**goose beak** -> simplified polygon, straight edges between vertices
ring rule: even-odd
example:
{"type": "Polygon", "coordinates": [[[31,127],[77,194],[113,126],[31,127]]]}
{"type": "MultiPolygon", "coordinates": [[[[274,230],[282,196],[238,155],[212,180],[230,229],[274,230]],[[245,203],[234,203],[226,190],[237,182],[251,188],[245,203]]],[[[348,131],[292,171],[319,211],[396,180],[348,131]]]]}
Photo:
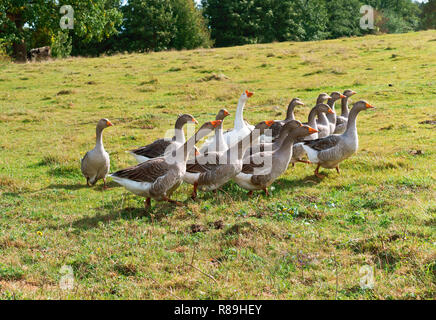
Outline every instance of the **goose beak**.
{"type": "Polygon", "coordinates": [[[247,90],[245,91],[247,92],[245,92],[248,98],[250,98],[254,93],[255,92],[251,92],[247,90]]]}
{"type": "Polygon", "coordinates": [[[329,95],[327,95],[327,99],[331,99],[333,98],[329,95]]]}
{"type": "Polygon", "coordinates": [[[335,113],[333,111],[330,107],[328,110],[328,113],[333,114],[335,113]]]}
{"type": "Polygon", "coordinates": [[[193,123],[198,124],[198,121],[194,118],[192,118],[192,122],[195,122],[193,123]]]}
{"type": "Polygon", "coordinates": [[[366,103],[366,108],[375,108],[375,106],[373,106],[368,103],[366,103]]]}
{"type": "Polygon", "coordinates": [[[273,125],[275,121],[273,120],[268,120],[266,121],[265,122],[268,127],[269,127],[273,125]]]}
{"type": "Polygon", "coordinates": [[[319,131],[311,127],[308,128],[309,132],[309,133],[314,134],[312,133],[316,133],[319,131]]]}
{"type": "Polygon", "coordinates": [[[227,116],[231,114],[226,110],[224,110],[224,116],[227,116]]]}
{"type": "Polygon", "coordinates": [[[201,153],[197,150],[199,149],[195,149],[195,156],[199,156],[200,154],[201,153]]]}
{"type": "Polygon", "coordinates": [[[346,96],[342,94],[341,93],[340,98],[346,98],[346,96]]]}
{"type": "Polygon", "coordinates": [[[215,121],[211,121],[212,126],[215,128],[221,124],[222,122],[222,120],[213,120],[215,121]]]}
{"type": "Polygon", "coordinates": [[[305,105],[303,101],[299,100],[298,100],[296,104],[299,105],[304,106],[305,105]]]}
{"type": "Polygon", "coordinates": [[[110,126],[114,126],[113,125],[110,121],[106,121],[108,122],[106,123],[108,127],[110,126]]]}
{"type": "Polygon", "coordinates": [[[354,91],[353,91],[350,93],[353,95],[358,93],[354,91]]]}

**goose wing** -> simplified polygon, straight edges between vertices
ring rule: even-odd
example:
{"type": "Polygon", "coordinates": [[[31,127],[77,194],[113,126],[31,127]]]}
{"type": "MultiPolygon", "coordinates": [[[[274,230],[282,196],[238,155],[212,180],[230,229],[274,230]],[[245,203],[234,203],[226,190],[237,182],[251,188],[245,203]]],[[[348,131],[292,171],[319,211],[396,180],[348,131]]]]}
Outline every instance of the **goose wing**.
{"type": "Polygon", "coordinates": [[[322,138],[310,141],[304,142],[304,144],[313,149],[320,152],[320,151],[324,151],[334,147],[338,144],[340,140],[340,136],[338,135],[331,135],[324,138],[322,138]]]}
{"type": "Polygon", "coordinates": [[[214,170],[219,163],[219,153],[214,152],[210,153],[206,153],[202,155],[195,158],[195,162],[191,164],[187,164],[186,169],[187,172],[194,173],[202,173],[214,170]],[[214,156],[215,158],[215,163],[213,160],[214,156]]]}
{"type": "Polygon", "coordinates": [[[148,161],[116,172],[111,175],[113,177],[118,177],[128,179],[133,181],[142,182],[148,182],[153,183],[159,178],[167,174],[170,168],[169,164],[167,162],[164,158],[155,158],[148,161]]]}
{"type": "Polygon", "coordinates": [[[156,158],[161,156],[164,155],[164,154],[168,147],[173,141],[174,140],[164,139],[159,139],[148,145],[132,150],[130,152],[135,154],[149,158],[156,158]]]}
{"type": "MultiPolygon", "coordinates": [[[[254,174],[255,169],[258,168],[264,168],[267,164],[265,161],[268,156],[271,156],[271,152],[258,152],[258,153],[251,155],[248,159],[248,157],[244,159],[244,163],[241,172],[247,174],[254,174]]],[[[269,170],[271,169],[270,167],[269,170]]]]}

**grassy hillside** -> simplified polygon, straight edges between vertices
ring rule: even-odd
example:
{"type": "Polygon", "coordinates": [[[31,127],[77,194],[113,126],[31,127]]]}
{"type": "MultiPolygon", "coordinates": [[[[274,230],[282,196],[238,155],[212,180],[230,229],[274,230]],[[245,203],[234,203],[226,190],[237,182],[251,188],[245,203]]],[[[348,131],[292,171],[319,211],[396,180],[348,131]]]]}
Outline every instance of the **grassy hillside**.
{"type": "Polygon", "coordinates": [[[22,65],[9,64],[1,66],[0,83],[0,298],[183,299],[191,298],[208,299],[309,299],[364,299],[435,298],[436,266],[435,199],[436,161],[436,31],[304,43],[281,43],[218,49],[124,55],[96,58],[79,58],[22,65]],[[314,165],[297,164],[276,182],[270,199],[259,193],[251,199],[232,182],[216,197],[211,193],[200,193],[197,203],[189,199],[192,186],[184,184],[173,197],[186,203],[186,209],[154,201],[152,213],[143,214],[143,199],[130,194],[112,181],[104,192],[100,184],[89,189],[80,173],[79,158],[94,145],[96,121],[105,116],[115,124],[104,132],[105,147],[110,154],[113,171],[135,163],[134,159],[123,151],[152,142],[172,127],[178,113],[191,113],[201,122],[213,119],[219,108],[226,107],[232,114],[223,125],[231,127],[239,95],[245,88],[256,92],[246,105],[245,117],[251,124],[263,120],[284,118],[286,105],[292,97],[300,97],[307,105],[296,109],[297,119],[305,120],[319,93],[349,88],[359,92],[352,100],[365,99],[378,108],[358,115],[359,153],[342,163],[340,176],[333,170],[320,170],[328,176],[321,181],[313,176],[314,165]],[[375,287],[365,290],[360,287],[360,270],[365,264],[375,268],[375,287]],[[74,290],[60,290],[63,264],[73,267],[75,282],[74,290]]]}

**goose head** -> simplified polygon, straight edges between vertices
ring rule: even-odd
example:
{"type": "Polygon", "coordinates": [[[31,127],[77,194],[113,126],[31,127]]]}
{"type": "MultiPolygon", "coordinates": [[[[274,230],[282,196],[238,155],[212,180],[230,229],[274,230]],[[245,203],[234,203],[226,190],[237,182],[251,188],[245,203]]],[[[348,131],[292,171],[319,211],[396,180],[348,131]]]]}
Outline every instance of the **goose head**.
{"type": "Polygon", "coordinates": [[[108,119],[104,118],[102,119],[100,119],[97,124],[97,129],[102,130],[108,127],[113,126],[113,125],[108,119]]]}
{"type": "Polygon", "coordinates": [[[282,130],[291,131],[302,126],[302,123],[300,121],[296,120],[288,120],[290,121],[286,122],[282,129],[282,130]]]}
{"type": "Polygon", "coordinates": [[[242,94],[240,98],[241,101],[246,102],[248,99],[249,98],[252,96],[253,96],[254,92],[251,92],[247,90],[245,90],[242,94]]]}
{"type": "Polygon", "coordinates": [[[348,89],[344,91],[343,95],[346,97],[350,97],[354,95],[355,93],[356,95],[356,92],[350,89],[348,89]]]}
{"type": "Polygon", "coordinates": [[[317,100],[317,104],[323,103],[323,102],[327,101],[327,100],[332,98],[331,96],[326,93],[322,93],[318,96],[317,100]]]}
{"type": "Polygon", "coordinates": [[[200,128],[201,131],[203,129],[212,130],[219,126],[222,122],[222,120],[212,120],[214,121],[207,122],[203,124],[200,128]]]}
{"type": "Polygon", "coordinates": [[[358,111],[366,110],[367,109],[372,109],[376,107],[370,104],[366,101],[365,100],[361,100],[353,104],[353,109],[356,109],[358,111]]]}
{"type": "Polygon", "coordinates": [[[290,107],[294,107],[298,105],[304,106],[305,105],[303,101],[299,98],[296,98],[292,99],[289,105],[290,107]]]}
{"type": "Polygon", "coordinates": [[[267,121],[263,121],[257,124],[254,129],[253,132],[257,131],[259,134],[263,134],[265,131],[266,130],[272,126],[275,122],[274,120],[265,120],[267,121]]]}
{"type": "Polygon", "coordinates": [[[190,123],[198,124],[198,122],[192,115],[188,114],[182,114],[181,116],[180,114],[177,120],[175,126],[177,129],[181,129],[185,124],[190,123]]]}
{"type": "Polygon", "coordinates": [[[328,100],[330,100],[334,102],[342,98],[346,98],[346,96],[336,91],[337,92],[332,92],[330,96],[332,97],[328,100]]]}
{"type": "Polygon", "coordinates": [[[321,103],[317,105],[316,108],[318,112],[327,113],[333,114],[333,111],[327,104],[321,103]]]}
{"type": "Polygon", "coordinates": [[[303,125],[297,128],[296,128],[292,131],[293,135],[297,138],[302,138],[318,132],[319,131],[307,125],[303,125]]]}
{"type": "Polygon", "coordinates": [[[216,120],[225,120],[223,119],[231,114],[225,109],[221,109],[216,116],[216,120]]]}

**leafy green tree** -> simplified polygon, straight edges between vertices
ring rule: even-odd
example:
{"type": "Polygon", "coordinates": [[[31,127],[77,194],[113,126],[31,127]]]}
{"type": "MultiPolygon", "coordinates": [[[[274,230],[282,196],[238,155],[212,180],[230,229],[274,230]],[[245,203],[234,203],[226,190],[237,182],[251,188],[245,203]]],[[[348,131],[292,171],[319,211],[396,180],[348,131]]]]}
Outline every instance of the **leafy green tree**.
{"type": "MultiPolygon", "coordinates": [[[[0,38],[5,43],[8,50],[17,60],[25,60],[27,48],[29,46],[35,47],[51,45],[61,29],[59,23],[62,16],[59,11],[62,4],[57,0],[1,0],[0,5],[0,38]]],[[[74,10],[74,29],[69,31],[69,36],[72,37],[73,48],[82,42],[86,43],[99,42],[117,32],[117,28],[121,22],[122,16],[118,8],[120,4],[120,0],[69,0],[68,4],[72,6],[74,10]]]]}
{"type": "Polygon", "coordinates": [[[238,45],[257,42],[256,37],[258,30],[257,18],[250,14],[253,12],[253,8],[255,4],[253,0],[202,0],[203,13],[210,27],[212,39],[215,41],[215,45],[219,47],[225,46],[238,45]]]}
{"type": "Polygon", "coordinates": [[[365,1],[360,1],[364,4],[368,4],[375,8],[379,16],[376,22],[376,27],[378,31],[389,33],[398,33],[407,32],[419,29],[420,21],[420,10],[419,5],[411,0],[367,0],[365,1]]]}
{"type": "Polygon", "coordinates": [[[123,30],[119,37],[118,49],[129,51],[158,51],[172,48],[181,49],[190,49],[203,46],[206,47],[211,45],[209,34],[200,11],[195,6],[193,0],[130,0],[122,9],[124,15],[123,30]]]}
{"type": "Polygon", "coordinates": [[[328,16],[326,7],[325,0],[292,0],[293,5],[293,9],[296,13],[296,20],[297,24],[301,27],[303,31],[298,40],[308,41],[311,40],[321,40],[326,38],[328,34],[327,29],[328,16]]]}
{"type": "Polygon", "coordinates": [[[436,0],[429,0],[428,2],[422,5],[422,17],[421,28],[426,29],[436,29],[436,0]]]}
{"type": "Polygon", "coordinates": [[[206,26],[205,22],[200,10],[197,9],[193,0],[172,0],[176,29],[176,33],[171,43],[170,44],[171,48],[182,49],[191,49],[199,47],[210,47],[212,44],[209,31],[206,26]]]}
{"type": "Polygon", "coordinates": [[[329,38],[347,37],[359,35],[363,32],[360,28],[360,20],[361,16],[360,11],[361,4],[359,0],[331,0],[326,2],[326,7],[328,16],[327,29],[329,34],[329,38]]]}
{"type": "Polygon", "coordinates": [[[202,5],[204,9],[204,14],[208,22],[211,29],[211,34],[216,46],[224,46],[263,42],[294,40],[316,40],[323,39],[327,36],[326,27],[328,17],[324,0],[203,0],[202,5]]]}

